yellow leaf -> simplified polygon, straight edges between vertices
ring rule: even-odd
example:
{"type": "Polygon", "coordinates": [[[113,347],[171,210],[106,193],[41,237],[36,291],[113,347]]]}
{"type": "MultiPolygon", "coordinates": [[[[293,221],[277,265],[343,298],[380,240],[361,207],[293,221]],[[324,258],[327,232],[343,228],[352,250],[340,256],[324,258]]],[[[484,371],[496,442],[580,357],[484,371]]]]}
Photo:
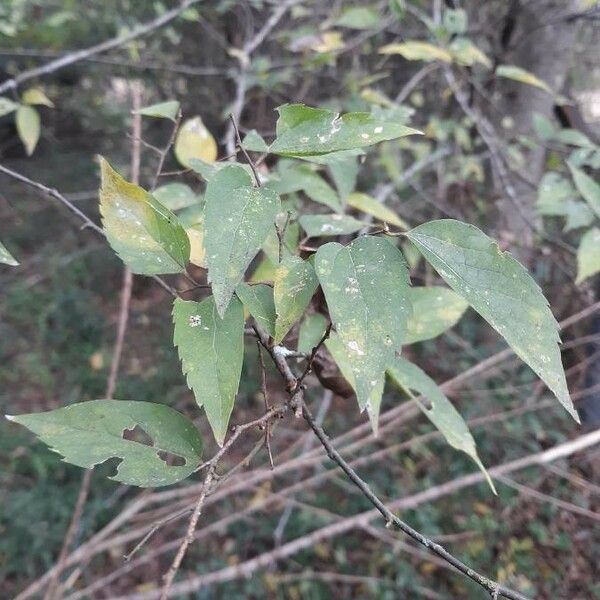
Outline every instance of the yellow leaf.
{"type": "Polygon", "coordinates": [[[16,116],[16,124],[17,132],[26,150],[27,155],[30,156],[34,151],[40,136],[41,127],[39,114],[33,107],[26,105],[22,105],[17,109],[16,116]]]}
{"type": "Polygon", "coordinates": [[[44,105],[50,107],[54,107],[53,103],[40,88],[30,88],[23,93],[22,98],[22,103],[29,105],[44,105]]]}
{"type": "Polygon", "coordinates": [[[182,125],[177,135],[174,149],[177,160],[185,167],[190,168],[190,159],[199,159],[210,163],[215,161],[217,157],[217,145],[215,139],[205,126],[200,116],[197,116],[185,121],[182,125]]]}
{"type": "Polygon", "coordinates": [[[546,82],[542,80],[532,73],[515,65],[499,65],[495,72],[496,76],[506,78],[539,88],[551,94],[553,93],[552,90],[546,82]]]}
{"type": "Polygon", "coordinates": [[[203,233],[201,228],[196,226],[192,226],[186,229],[186,230],[190,243],[190,262],[195,265],[206,269],[206,255],[203,243],[203,233]]]}
{"type": "Polygon", "coordinates": [[[452,55],[446,50],[435,45],[419,41],[410,41],[402,43],[397,43],[386,45],[379,49],[379,54],[393,55],[398,54],[409,60],[422,60],[430,62],[436,60],[440,60],[448,63],[452,62],[452,55]]]}
{"type": "Polygon", "coordinates": [[[405,230],[411,227],[392,210],[371,196],[358,192],[354,192],[349,195],[346,202],[352,207],[365,213],[373,216],[380,221],[390,224],[405,230]]]}
{"type": "Polygon", "coordinates": [[[327,31],[322,34],[312,46],[311,49],[319,53],[326,53],[338,50],[344,47],[344,41],[341,33],[336,31],[327,31]]]}
{"type": "Polygon", "coordinates": [[[104,365],[104,360],[103,355],[101,351],[96,351],[90,356],[89,361],[90,365],[92,369],[97,371],[102,369],[104,365]]]}

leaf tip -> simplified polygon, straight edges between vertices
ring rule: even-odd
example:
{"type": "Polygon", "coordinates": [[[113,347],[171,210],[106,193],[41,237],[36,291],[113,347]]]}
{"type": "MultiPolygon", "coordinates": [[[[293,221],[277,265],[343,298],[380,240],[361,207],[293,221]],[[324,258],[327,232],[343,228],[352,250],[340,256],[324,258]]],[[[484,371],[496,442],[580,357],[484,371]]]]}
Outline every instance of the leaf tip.
{"type": "Polygon", "coordinates": [[[6,419],[12,422],[17,422],[17,417],[16,415],[12,415],[6,414],[4,415],[6,419]]]}

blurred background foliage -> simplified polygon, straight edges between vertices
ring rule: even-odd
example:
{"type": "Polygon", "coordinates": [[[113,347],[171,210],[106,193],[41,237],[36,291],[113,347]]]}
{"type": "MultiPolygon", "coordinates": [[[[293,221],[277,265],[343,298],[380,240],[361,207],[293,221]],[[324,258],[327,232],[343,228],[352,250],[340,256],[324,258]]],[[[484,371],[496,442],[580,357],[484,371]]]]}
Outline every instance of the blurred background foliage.
{"type": "MultiPolygon", "coordinates": [[[[223,141],[241,77],[245,77],[241,131],[255,129],[268,140],[274,135],[275,107],[291,101],[343,110],[385,110],[426,134],[371,149],[360,169],[356,189],[384,201],[410,224],[447,216],[478,224],[529,265],[560,318],[599,299],[598,277],[576,286],[576,250],[584,233],[598,221],[571,182],[567,159],[597,179],[600,166],[600,83],[598,10],[596,2],[395,0],[367,3],[348,0],[293,2],[286,15],[248,60],[238,54],[279,4],[258,0],[207,0],[184,11],[174,22],[109,53],[97,55],[27,84],[7,98],[17,103],[26,89],[39,86],[54,106],[35,106],[41,117],[41,136],[31,157],[27,156],[11,114],[0,117],[0,159],[3,164],[64,193],[86,213],[97,219],[97,154],[106,155],[125,172],[130,151],[130,80],[141,80],[145,105],[178,98],[186,118],[199,114],[219,144],[219,157],[226,157],[223,141]],[[445,75],[446,59],[407,60],[403,55],[378,53],[384,45],[409,41],[453,50],[452,68],[462,83],[472,106],[494,124],[521,207],[505,201],[506,191],[492,170],[490,151],[475,119],[460,108],[445,75]],[[497,76],[496,66],[513,63],[540,77],[550,89],[497,76]]],[[[122,269],[111,250],[57,206],[6,178],[0,178],[0,238],[21,264],[15,269],[0,267],[0,408],[5,414],[38,411],[102,396],[110,364],[122,269]]],[[[597,575],[600,553],[598,521],[500,483],[497,499],[482,483],[403,515],[414,527],[443,542],[466,561],[517,588],[538,598],[600,598],[597,575]]],[[[251,578],[204,589],[193,598],[476,598],[480,592],[398,538],[358,531],[316,545],[251,578]]],[[[25,432],[1,420],[0,425],[0,596],[11,597],[55,563],[76,497],[82,472],[64,463],[25,432]]],[[[0,75],[2,80],[68,52],[118,36],[164,13],[176,4],[162,1],[6,0],[0,1],[0,75]]],[[[171,340],[170,299],[150,281],[137,277],[116,397],[166,403],[195,416],[193,399],[184,382],[171,340]]],[[[436,440],[391,453],[363,473],[383,499],[401,497],[473,471],[469,460],[436,440]]],[[[494,465],[545,449],[572,436],[576,428],[557,407],[545,407],[473,429],[484,464],[494,465]]],[[[504,347],[471,310],[454,329],[435,339],[412,346],[408,354],[440,383],[504,347]]],[[[185,563],[186,572],[205,573],[271,550],[281,510],[264,510],[192,547],[185,563]]],[[[484,379],[472,381],[451,394],[466,420],[536,403],[545,393],[528,370],[514,360],[484,379]]],[[[284,540],[294,539],[338,518],[370,508],[340,476],[301,494],[285,531],[284,540]]],[[[598,480],[597,453],[562,462],[562,474],[533,468],[516,476],[527,489],[598,511],[598,488],[576,482],[598,480]]],[[[81,542],[108,522],[137,492],[96,476],[77,540],[81,542]]],[[[599,383],[598,346],[575,343],[564,355],[572,392],[584,391],[599,383]]],[[[157,586],[169,560],[164,555],[112,582],[97,598],[134,592],[154,572],[157,586]]],[[[260,407],[255,351],[247,348],[237,418],[260,407]]],[[[339,434],[360,421],[352,400],[335,397],[325,424],[339,434]]],[[[249,497],[233,497],[210,511],[207,520],[237,511],[278,487],[279,482],[256,488],[249,497]]],[[[119,548],[87,565],[84,583],[118,568],[126,548],[119,548]]],[[[400,427],[374,443],[376,450],[431,430],[423,419],[400,427]]],[[[161,120],[144,121],[144,137],[150,144],[164,145],[171,127],[161,120]]],[[[587,320],[564,335],[565,342],[600,334],[600,321],[587,320]]],[[[436,282],[434,273],[415,259],[412,276],[420,284],[436,282]]],[[[156,165],[151,153],[143,152],[142,185],[149,183],[156,165]]],[[[285,424],[275,449],[298,436],[298,426],[285,424]]],[[[591,426],[598,426],[598,391],[588,394],[591,426]]],[[[313,184],[297,200],[318,210],[309,197],[325,193],[313,184]]],[[[399,403],[400,395],[389,392],[382,411],[399,403]]],[[[308,390],[316,406],[323,400],[318,385],[308,390]]],[[[179,177],[201,192],[202,186],[186,173],[179,177]]],[[[166,530],[150,542],[157,545],[171,537],[166,530]]],[[[180,169],[173,156],[168,156],[167,171],[180,169]]]]}

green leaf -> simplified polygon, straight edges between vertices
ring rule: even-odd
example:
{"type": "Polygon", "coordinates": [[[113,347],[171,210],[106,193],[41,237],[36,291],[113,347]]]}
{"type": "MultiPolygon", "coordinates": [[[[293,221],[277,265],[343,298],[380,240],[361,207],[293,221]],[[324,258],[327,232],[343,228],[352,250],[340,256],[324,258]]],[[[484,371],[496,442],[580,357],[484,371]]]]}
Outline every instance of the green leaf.
{"type": "Polygon", "coordinates": [[[336,26],[359,30],[368,29],[375,27],[379,24],[381,19],[379,10],[367,7],[353,7],[344,11],[340,17],[334,23],[336,26]]]}
{"type": "Polygon", "coordinates": [[[174,121],[176,120],[180,106],[180,102],[174,100],[158,103],[141,108],[137,113],[143,116],[168,119],[174,121]]]}
{"type": "Polygon", "coordinates": [[[454,60],[458,63],[465,66],[472,66],[478,63],[483,65],[488,68],[492,68],[492,63],[488,56],[476,46],[475,46],[471,40],[463,37],[458,37],[452,41],[449,48],[454,60]]]}
{"type": "Polygon", "coordinates": [[[414,399],[419,407],[427,417],[442,434],[450,446],[465,453],[471,457],[484,474],[493,492],[496,493],[494,485],[478,455],[475,442],[464,420],[447,397],[443,393],[434,381],[419,367],[400,357],[396,357],[388,370],[388,374],[393,382],[401,388],[414,399]],[[426,399],[427,405],[418,397],[413,396],[412,391],[426,399]]]}
{"type": "Polygon", "coordinates": [[[255,129],[253,129],[247,133],[243,139],[242,144],[243,148],[249,151],[257,152],[262,153],[267,153],[269,149],[265,141],[255,129]]]}
{"type": "Polygon", "coordinates": [[[287,194],[302,191],[312,200],[328,207],[337,212],[342,211],[342,206],[338,197],[335,191],[319,174],[315,172],[311,166],[294,163],[288,166],[289,161],[280,161],[279,169],[280,175],[279,179],[272,178],[266,186],[280,194],[287,194]]]}
{"type": "Polygon", "coordinates": [[[582,238],[577,253],[577,277],[575,283],[580,283],[586,279],[600,272],[600,228],[594,227],[587,231],[582,238]]]}
{"type": "Polygon", "coordinates": [[[200,116],[186,120],[179,129],[175,142],[174,149],[175,155],[179,163],[186,168],[191,168],[191,159],[199,159],[209,163],[215,161],[217,157],[217,145],[215,139],[205,126],[200,116]]]}
{"type": "Polygon", "coordinates": [[[248,176],[252,179],[253,175],[252,169],[249,165],[235,162],[224,162],[226,161],[212,163],[196,158],[192,158],[190,161],[190,168],[197,173],[207,182],[211,179],[220,171],[233,165],[238,167],[247,172],[248,176]]]}
{"type": "Polygon", "coordinates": [[[16,266],[20,264],[12,255],[4,245],[0,241],[0,263],[2,263],[11,266],[16,266]]]}
{"type": "Polygon", "coordinates": [[[199,198],[188,185],[177,182],[173,182],[158,187],[153,193],[153,196],[165,207],[172,211],[176,211],[193,205],[198,204],[199,198]]]}
{"type": "Polygon", "coordinates": [[[301,323],[299,329],[297,351],[308,354],[319,342],[322,338],[327,328],[327,319],[321,313],[310,313],[312,314],[307,314],[301,323]]]}
{"type": "Polygon", "coordinates": [[[242,281],[245,271],[262,246],[280,210],[280,200],[276,193],[270,189],[252,187],[252,179],[245,170],[235,164],[220,170],[208,183],[205,196],[204,246],[207,254],[208,278],[211,284],[219,314],[223,315],[237,285],[242,281]]]}
{"type": "Polygon", "coordinates": [[[258,284],[250,285],[242,281],[236,288],[235,293],[242,302],[245,308],[256,321],[271,337],[275,337],[275,322],[276,318],[275,305],[273,295],[273,288],[265,284],[258,284]]]}
{"type": "Polygon", "coordinates": [[[381,221],[405,230],[411,228],[408,224],[392,210],[371,196],[360,192],[354,192],[347,197],[347,204],[354,208],[372,216],[381,221]]]}
{"type": "Polygon", "coordinates": [[[409,296],[412,303],[413,313],[408,322],[408,332],[405,344],[410,344],[434,338],[455,325],[461,318],[468,306],[467,302],[460,296],[448,288],[434,286],[432,287],[414,287],[409,290],[409,296]]]}
{"type": "Polygon", "coordinates": [[[23,93],[22,98],[22,103],[29,105],[43,105],[49,107],[54,107],[53,103],[45,94],[42,89],[33,87],[27,90],[23,93]]]}
{"type": "Polygon", "coordinates": [[[408,292],[410,283],[405,261],[400,251],[387,240],[370,236],[361,236],[345,247],[337,243],[329,243],[320,247],[315,257],[315,269],[325,296],[332,322],[339,337],[354,380],[354,387],[360,409],[368,408],[376,421],[379,403],[374,401],[372,393],[382,385],[385,369],[396,352],[400,352],[407,334],[407,322],[412,310],[408,292]]]}
{"type": "Polygon", "coordinates": [[[568,392],[559,347],[558,326],[539,287],[523,266],[508,254],[500,251],[498,244],[474,226],[452,220],[437,220],[417,227],[407,233],[409,238],[450,286],[468,301],[470,305],[500,333],[519,357],[528,364],[552,391],[575,420],[579,419],[568,392]]]}
{"type": "Polygon", "coordinates": [[[584,134],[579,130],[568,128],[563,128],[556,133],[555,140],[568,145],[578,146],[584,148],[593,148],[595,147],[592,141],[584,134]]]}
{"type": "Polygon", "coordinates": [[[227,432],[230,417],[239,385],[243,360],[244,344],[243,340],[244,326],[244,316],[241,302],[236,298],[232,299],[223,317],[219,316],[215,302],[211,295],[200,303],[176,299],[173,308],[174,332],[174,343],[177,347],[182,366],[182,370],[199,406],[203,406],[217,443],[222,446],[227,432]]]}
{"type": "Polygon", "coordinates": [[[440,60],[448,63],[452,62],[452,56],[448,51],[444,49],[426,42],[416,41],[409,41],[402,43],[394,43],[386,45],[379,49],[379,54],[392,55],[400,55],[409,60],[421,60],[429,62],[440,60]]]}
{"type": "Polygon", "coordinates": [[[466,11],[463,9],[446,9],[443,16],[443,22],[444,26],[449,33],[459,35],[464,34],[467,29],[468,19],[466,11]]]}
{"type": "Polygon", "coordinates": [[[589,206],[594,212],[596,216],[600,218],[600,185],[597,183],[583,171],[569,164],[569,166],[575,185],[581,196],[585,199],[589,206]]]}
{"type": "Polygon", "coordinates": [[[6,417],[28,428],[54,451],[62,455],[66,462],[84,468],[90,468],[114,457],[122,459],[112,479],[130,485],[145,487],[155,487],[173,484],[191,475],[200,463],[202,452],[202,442],[199,433],[190,420],[168,406],[148,402],[111,400],[92,400],[45,412],[6,417]],[[152,440],[152,445],[124,438],[123,433],[140,427],[152,440]],[[185,464],[180,466],[168,465],[159,453],[169,453],[185,460],[185,464]]]}
{"type": "Polygon", "coordinates": [[[495,72],[496,76],[506,78],[539,88],[551,94],[554,93],[547,83],[532,73],[520,67],[513,65],[499,65],[495,72]]]}
{"type": "MultiPolygon", "coordinates": [[[[354,390],[358,398],[359,390],[352,361],[339,335],[335,332],[330,332],[330,336],[324,343],[338,367],[342,375],[354,390]]],[[[385,377],[378,377],[372,380],[365,406],[371,425],[374,435],[378,436],[378,421],[384,388],[385,382],[385,377]]]]}
{"type": "Polygon", "coordinates": [[[312,108],[301,104],[282,105],[278,109],[280,115],[277,124],[277,137],[269,149],[273,153],[288,156],[301,156],[318,155],[370,146],[385,140],[389,140],[420,133],[413,129],[398,124],[377,119],[369,113],[348,113],[344,115],[323,109],[312,108]]]}
{"type": "Polygon", "coordinates": [[[22,105],[18,107],[15,120],[17,132],[26,150],[28,156],[32,155],[39,140],[41,128],[39,113],[33,107],[26,105],[22,105]]]}
{"type": "Polygon", "coordinates": [[[135,273],[148,275],[184,272],[190,254],[190,245],[187,235],[174,214],[162,205],[150,194],[137,185],[128,182],[115,171],[104,158],[100,158],[101,172],[100,207],[104,231],[111,246],[123,261],[135,273]]]}
{"type": "Polygon", "coordinates": [[[19,108],[19,104],[14,102],[9,99],[4,97],[0,97],[0,117],[4,116],[11,113],[15,111],[19,108]]]}
{"type": "Polygon", "coordinates": [[[296,256],[289,256],[284,259],[279,266],[275,276],[273,293],[276,313],[275,334],[275,343],[279,344],[294,324],[304,313],[318,285],[318,281],[313,268],[311,264],[296,256]]]}
{"type": "Polygon", "coordinates": [[[330,214],[328,215],[303,215],[298,219],[301,226],[305,231],[308,237],[329,237],[354,233],[369,225],[350,216],[337,214],[330,214]]]}
{"type": "Polygon", "coordinates": [[[359,164],[355,157],[350,157],[346,159],[334,162],[329,165],[329,170],[332,178],[338,191],[340,198],[344,201],[355,188],[359,169],[359,164]]]}

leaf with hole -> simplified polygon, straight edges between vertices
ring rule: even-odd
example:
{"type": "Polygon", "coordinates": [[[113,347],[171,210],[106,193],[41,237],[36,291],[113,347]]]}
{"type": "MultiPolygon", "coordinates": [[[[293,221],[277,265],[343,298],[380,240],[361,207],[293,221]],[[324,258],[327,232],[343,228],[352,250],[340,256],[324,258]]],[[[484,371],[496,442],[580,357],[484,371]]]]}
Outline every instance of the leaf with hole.
{"type": "Polygon", "coordinates": [[[203,406],[217,443],[223,445],[240,380],[244,348],[244,316],[241,302],[236,298],[232,299],[222,318],[218,314],[215,302],[212,295],[201,302],[185,301],[177,298],[173,305],[174,339],[182,365],[182,370],[199,406],[203,406]]]}
{"type": "Polygon", "coordinates": [[[275,275],[273,292],[276,315],[274,343],[280,343],[291,328],[303,315],[318,285],[318,281],[312,265],[308,262],[296,256],[288,256],[280,264],[275,275]]]}
{"type": "Polygon", "coordinates": [[[280,115],[277,124],[277,136],[270,148],[270,152],[285,156],[301,156],[321,155],[344,150],[367,147],[385,140],[395,139],[419,133],[418,131],[396,123],[379,120],[369,113],[354,112],[342,115],[325,109],[312,108],[301,104],[282,105],[278,109],[280,115]]]}
{"type": "Polygon", "coordinates": [[[577,274],[576,283],[580,283],[586,279],[600,272],[600,228],[594,227],[587,231],[582,237],[577,252],[577,274]]]}
{"type": "Polygon", "coordinates": [[[17,108],[15,120],[17,132],[26,150],[28,156],[32,155],[39,140],[41,129],[39,112],[34,108],[27,105],[22,105],[17,108]]]}
{"type": "Polygon", "coordinates": [[[191,159],[198,159],[210,163],[215,161],[217,157],[217,145],[214,138],[203,122],[199,115],[185,121],[180,127],[175,140],[174,149],[175,155],[179,163],[186,168],[191,168],[191,159]]]}
{"type": "Polygon", "coordinates": [[[348,215],[336,214],[316,215],[302,215],[299,219],[299,223],[306,233],[308,237],[329,237],[350,234],[369,226],[368,224],[348,215]]]}
{"type": "Polygon", "coordinates": [[[0,241],[0,263],[2,263],[11,266],[16,266],[20,264],[12,255],[4,245],[0,241]]]}
{"type": "Polygon", "coordinates": [[[235,164],[219,170],[208,183],[205,196],[204,245],[207,255],[208,279],[211,284],[219,314],[223,315],[236,287],[242,280],[246,270],[260,249],[274,224],[276,217],[280,210],[280,201],[278,196],[273,190],[252,187],[252,179],[245,170],[235,164]]]}
{"type": "Polygon", "coordinates": [[[84,468],[91,468],[113,458],[121,459],[115,475],[110,478],[125,484],[146,487],[155,487],[173,484],[186,478],[193,473],[200,463],[202,454],[202,440],[198,431],[190,420],[168,406],[143,401],[92,400],[46,412],[9,416],[7,418],[28,428],[54,451],[62,455],[66,462],[84,468]],[[123,434],[136,428],[141,430],[152,440],[150,445],[125,438],[123,434]],[[185,464],[178,465],[169,464],[164,460],[172,457],[185,464]]]}
{"type": "Polygon", "coordinates": [[[174,214],[161,204],[150,194],[138,186],[123,179],[109,164],[104,158],[100,158],[101,172],[100,209],[104,231],[111,246],[123,261],[135,273],[148,275],[183,272],[189,259],[190,247],[188,238],[183,228],[174,214]]]}
{"type": "Polygon", "coordinates": [[[408,322],[408,329],[406,344],[410,344],[434,338],[454,326],[461,318],[468,306],[466,300],[452,290],[444,287],[433,286],[431,287],[414,287],[409,290],[409,296],[412,303],[413,313],[408,322]]]}
{"type": "Polygon", "coordinates": [[[387,372],[392,381],[414,399],[421,410],[445,438],[449,445],[456,449],[464,452],[471,457],[484,474],[493,492],[496,493],[494,485],[478,455],[475,442],[464,419],[434,381],[419,367],[400,357],[396,357],[387,372]],[[416,398],[413,393],[417,394],[416,398]]]}
{"type": "Polygon", "coordinates": [[[275,337],[275,325],[276,315],[273,290],[271,286],[264,284],[256,284],[250,285],[242,281],[236,288],[236,294],[243,304],[245,308],[255,320],[258,325],[267,332],[269,336],[275,337]]]}
{"type": "Polygon", "coordinates": [[[469,303],[508,343],[515,352],[546,384],[576,421],[580,420],[568,393],[559,346],[558,326],[539,287],[524,267],[509,254],[499,250],[497,243],[474,226],[448,219],[434,221],[418,226],[407,233],[409,238],[449,285],[469,303]]]}
{"type": "Polygon", "coordinates": [[[329,243],[319,248],[315,260],[315,269],[326,299],[333,325],[337,333],[354,379],[354,387],[360,409],[368,408],[372,415],[378,409],[372,403],[372,392],[380,386],[387,366],[396,352],[400,352],[406,338],[408,320],[412,311],[411,303],[408,294],[410,285],[406,264],[400,250],[386,239],[363,235],[347,246],[336,243],[329,243]]]}

